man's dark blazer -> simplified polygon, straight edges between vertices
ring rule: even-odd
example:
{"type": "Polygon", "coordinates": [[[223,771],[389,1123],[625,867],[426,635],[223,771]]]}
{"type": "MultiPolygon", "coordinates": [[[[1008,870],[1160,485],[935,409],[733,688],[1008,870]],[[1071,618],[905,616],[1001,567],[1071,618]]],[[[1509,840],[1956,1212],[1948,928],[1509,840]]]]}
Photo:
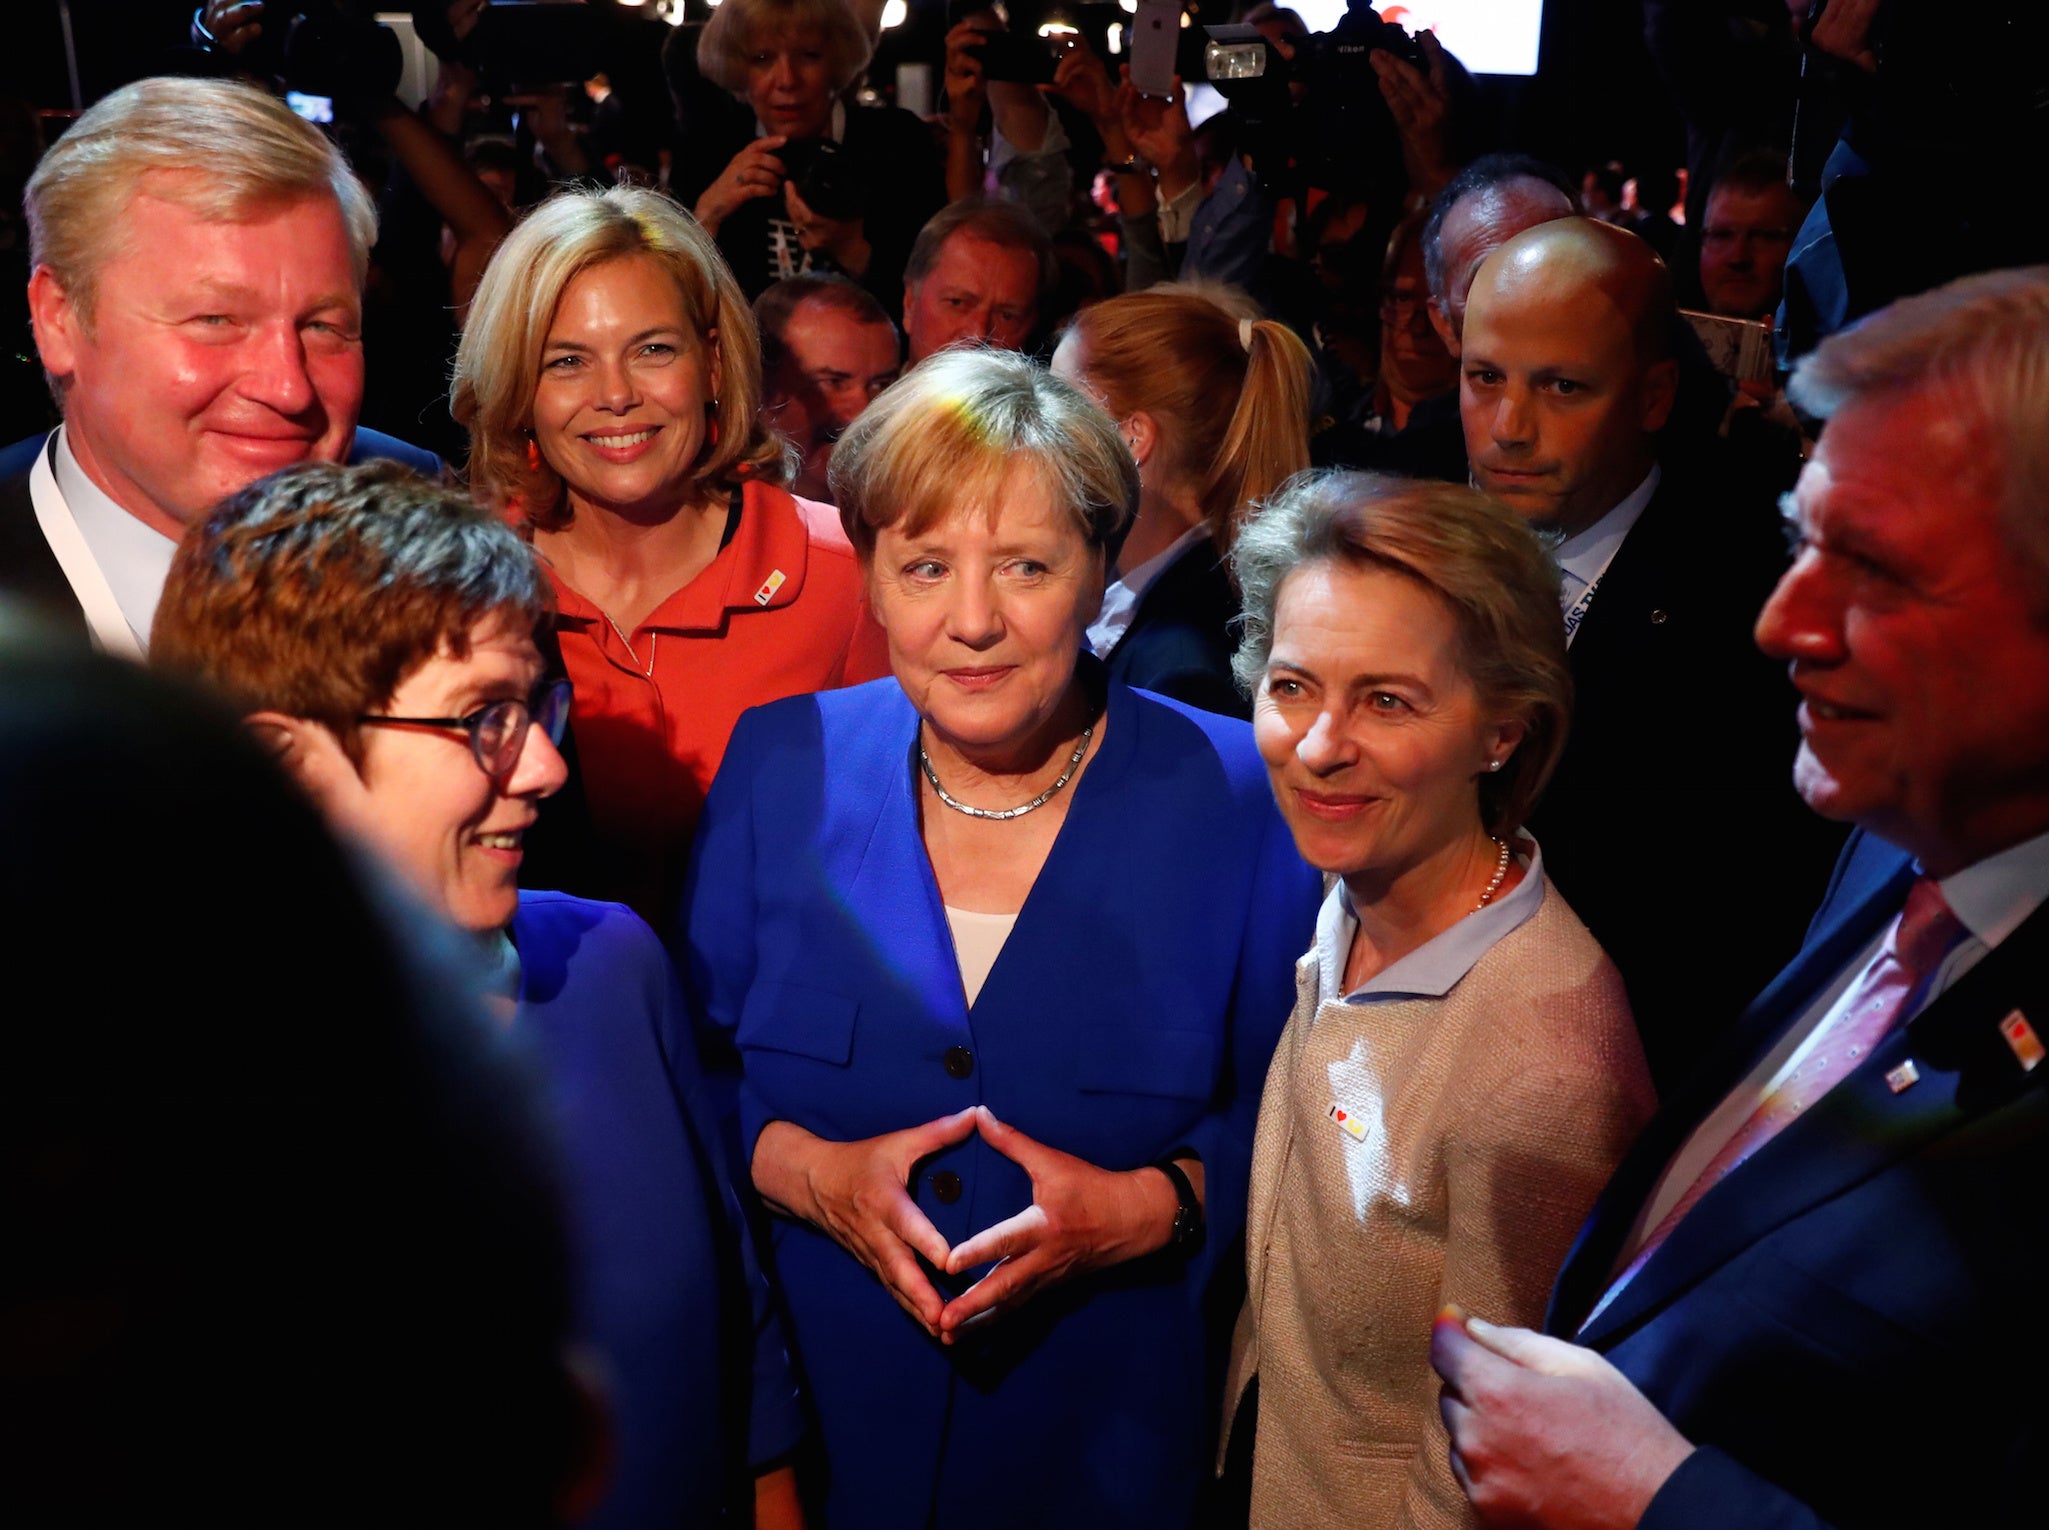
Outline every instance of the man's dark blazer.
{"type": "Polygon", "coordinates": [[[1569,652],[1576,697],[1566,752],[1530,823],[1553,881],[1617,965],[1624,979],[1660,1097],[1671,1095],[1712,1038],[1792,955],[1826,882],[1843,833],[1809,812],[1791,785],[1799,703],[1781,664],[1763,656],[1751,636],[1755,620],[1787,562],[1784,538],[1770,495],[1733,491],[1714,458],[1695,455],[1667,460],[1659,488],[1607,569],[1569,652]]]}
{"type": "MultiPolygon", "coordinates": [[[[79,636],[87,636],[85,617],[36,519],[29,484],[33,464],[49,438],[46,433],[22,440],[0,452],[0,596],[33,608],[56,629],[79,636]]],[[[443,465],[436,455],[375,431],[358,428],[348,461],[352,464],[373,459],[393,459],[429,477],[439,477],[443,465]]]]}
{"type": "MultiPolygon", "coordinates": [[[[2049,1330],[2039,1311],[2049,1280],[2049,1066],[2026,1074],[1998,1028],[2016,1010],[2049,1037],[2049,905],[2044,906],[1844,1080],[1700,1200],[1609,1308],[1577,1337],[1617,1365],[1698,1448],[1657,1494],[1639,1530],[1781,1530],[1817,1526],[2000,1526],[2044,1523],[2043,1468],[2049,1461],[2049,1330]],[[1910,1060],[1919,1079],[1896,1092],[1887,1076],[1910,1060]]],[[[1596,1206],[1555,1287],[1547,1329],[1570,1339],[1605,1288],[1630,1227],[1676,1150],[1786,1029],[1901,909],[1914,872],[1908,856],[1880,840],[1853,835],[1800,955],[1756,1000],[1691,1087],[1655,1118],[1596,1206]]]]}
{"type": "Polygon", "coordinates": [[[1233,624],[1240,615],[1241,603],[1224,559],[1212,541],[1204,540],[1183,551],[1159,576],[1140,599],[1130,624],[1105,660],[1111,677],[1131,686],[1161,694],[1213,713],[1249,719],[1251,706],[1232,678],[1231,659],[1238,638],[1233,624]]]}

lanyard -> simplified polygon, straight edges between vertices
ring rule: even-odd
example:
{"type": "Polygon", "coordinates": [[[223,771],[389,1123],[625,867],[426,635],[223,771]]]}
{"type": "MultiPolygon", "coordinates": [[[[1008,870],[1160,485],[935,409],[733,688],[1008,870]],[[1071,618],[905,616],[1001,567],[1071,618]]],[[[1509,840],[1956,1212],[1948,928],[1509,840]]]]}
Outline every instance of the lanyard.
{"type": "Polygon", "coordinates": [[[50,461],[57,444],[57,433],[53,431],[36,458],[30,477],[30,492],[39,526],[84,613],[95,647],[103,652],[141,663],[145,656],[143,646],[123,614],[106,575],[92,555],[71,510],[59,490],[50,461]]]}

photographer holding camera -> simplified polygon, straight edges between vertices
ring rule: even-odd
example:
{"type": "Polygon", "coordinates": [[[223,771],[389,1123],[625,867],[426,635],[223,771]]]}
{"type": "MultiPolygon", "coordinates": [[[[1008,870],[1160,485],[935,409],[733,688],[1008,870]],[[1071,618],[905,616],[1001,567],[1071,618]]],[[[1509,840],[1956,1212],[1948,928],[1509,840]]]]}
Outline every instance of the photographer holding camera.
{"type": "Polygon", "coordinates": [[[725,126],[691,134],[680,148],[673,190],[714,238],[750,300],[776,280],[815,271],[839,271],[863,285],[893,312],[900,301],[904,266],[919,228],[946,200],[939,154],[922,122],[898,108],[852,104],[844,96],[870,59],[870,40],[846,0],[725,0],[698,38],[697,61],[702,76],[752,109],[725,126]]]}

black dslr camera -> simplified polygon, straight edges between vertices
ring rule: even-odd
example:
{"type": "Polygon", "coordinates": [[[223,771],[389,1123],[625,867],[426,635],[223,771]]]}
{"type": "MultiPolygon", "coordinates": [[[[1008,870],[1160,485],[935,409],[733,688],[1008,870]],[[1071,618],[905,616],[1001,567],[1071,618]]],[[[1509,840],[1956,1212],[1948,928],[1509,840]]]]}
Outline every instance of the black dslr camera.
{"type": "Polygon", "coordinates": [[[1201,73],[1224,97],[1245,127],[1244,141],[1263,182],[1290,192],[1311,186],[1373,196],[1399,195],[1406,182],[1397,129],[1371,64],[1371,54],[1382,49],[1425,71],[1429,62],[1418,41],[1398,24],[1383,21],[1364,0],[1348,0],[1348,12],[1330,32],[1294,38],[1292,62],[1252,26],[1205,26],[1201,73]],[[1302,85],[1299,102],[1289,85],[1302,85]]]}
{"type": "Polygon", "coordinates": [[[818,216],[842,222],[863,216],[867,210],[869,189],[865,177],[839,144],[826,138],[807,138],[789,141],[775,152],[800,199],[818,216]]]}
{"type": "Polygon", "coordinates": [[[240,63],[250,71],[279,78],[288,90],[319,97],[382,97],[395,92],[403,73],[403,56],[398,37],[375,20],[375,0],[297,0],[296,5],[274,0],[265,8],[261,30],[244,51],[240,63]]]}

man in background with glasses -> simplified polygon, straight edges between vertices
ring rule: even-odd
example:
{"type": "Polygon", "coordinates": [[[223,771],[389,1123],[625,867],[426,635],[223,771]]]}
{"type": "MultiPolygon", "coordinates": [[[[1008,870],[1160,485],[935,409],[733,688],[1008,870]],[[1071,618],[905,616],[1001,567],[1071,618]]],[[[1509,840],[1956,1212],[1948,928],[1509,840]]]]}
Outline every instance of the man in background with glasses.
{"type": "Polygon", "coordinates": [[[525,833],[569,773],[557,746],[568,711],[568,683],[548,677],[534,634],[548,611],[547,586],[533,550],[505,524],[393,463],[309,465],[276,474],[229,497],[188,531],[173,561],[153,627],[152,662],[215,685],[332,823],[379,855],[430,908],[480,940],[513,1038],[537,1063],[557,1131],[578,1271],[580,1337],[603,1358],[618,1453],[612,1486],[601,1502],[565,1506],[564,1519],[586,1524],[711,1523],[749,1511],[764,1525],[796,1507],[787,1457],[802,1432],[786,1351],[724,1172],[675,977],[653,932],[625,908],[516,887],[525,833]]]}

